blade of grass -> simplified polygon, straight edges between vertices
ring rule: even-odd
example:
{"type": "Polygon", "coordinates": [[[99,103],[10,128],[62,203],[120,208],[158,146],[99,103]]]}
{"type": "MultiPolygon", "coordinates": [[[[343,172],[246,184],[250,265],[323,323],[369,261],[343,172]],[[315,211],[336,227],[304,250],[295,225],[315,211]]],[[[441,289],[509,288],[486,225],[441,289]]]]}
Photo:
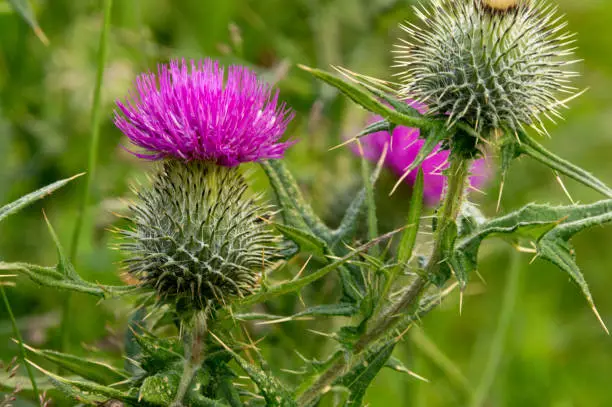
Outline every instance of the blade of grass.
{"type": "MultiPolygon", "coordinates": [[[[108,40],[111,22],[112,4],[112,0],[105,0],[103,5],[104,11],[102,32],[100,34],[96,81],[94,91],[91,120],[91,137],[88,161],[88,169],[86,177],[86,181],[82,196],[72,237],[70,253],[70,261],[74,264],[78,249],[79,242],[83,226],[83,221],[90,197],[93,181],[96,172],[101,122],[101,98],[103,78],[108,51],[108,40]]],[[[60,330],[61,338],[60,350],[65,352],[69,336],[69,322],[70,294],[66,294],[62,308],[61,331],[60,330]]]]}
{"type": "Polygon", "coordinates": [[[49,45],[49,41],[45,34],[39,25],[35,17],[31,6],[28,0],[8,0],[9,5],[10,4],[17,14],[19,14],[23,19],[32,29],[35,34],[43,44],[47,46],[49,45]]]}
{"type": "Polygon", "coordinates": [[[485,405],[486,399],[493,384],[503,355],[507,335],[513,318],[516,302],[519,294],[521,265],[519,261],[520,257],[519,252],[514,251],[512,256],[504,292],[499,319],[498,326],[494,336],[483,373],[479,383],[474,393],[471,403],[471,407],[480,407],[485,405]]]}
{"type": "Polygon", "coordinates": [[[30,381],[32,385],[32,389],[35,396],[39,403],[41,401],[36,381],[31,366],[27,363],[26,358],[26,354],[24,345],[23,340],[18,327],[7,296],[4,288],[0,283],[0,294],[2,297],[10,319],[12,324],[13,332],[17,341],[19,348],[21,361],[25,368],[29,377],[30,381]]]}

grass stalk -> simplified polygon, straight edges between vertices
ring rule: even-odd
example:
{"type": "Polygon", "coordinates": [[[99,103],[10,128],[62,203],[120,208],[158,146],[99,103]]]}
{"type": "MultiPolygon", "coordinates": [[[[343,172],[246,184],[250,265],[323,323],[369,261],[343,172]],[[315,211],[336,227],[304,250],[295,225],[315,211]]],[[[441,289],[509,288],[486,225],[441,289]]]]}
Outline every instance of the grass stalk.
{"type": "MultiPolygon", "coordinates": [[[[100,132],[102,117],[101,109],[102,91],[102,87],[106,62],[108,53],[108,41],[111,22],[112,6],[113,0],[104,0],[103,7],[104,12],[102,29],[100,35],[97,65],[97,70],[92,107],[91,122],[91,137],[88,158],[88,166],[85,183],[73,232],[70,250],[70,260],[74,264],[77,254],[85,215],[90,198],[93,182],[96,172],[97,166],[100,132]]],[[[65,351],[67,347],[69,339],[70,325],[69,317],[71,297],[70,293],[67,293],[63,302],[61,320],[61,335],[60,350],[65,351]]]]}
{"type": "Polygon", "coordinates": [[[507,336],[514,314],[516,302],[519,294],[521,265],[519,261],[520,255],[517,251],[513,252],[505,286],[499,319],[497,330],[496,330],[482,375],[471,402],[471,407],[482,407],[485,403],[488,395],[494,383],[497,371],[502,360],[507,336]]]}

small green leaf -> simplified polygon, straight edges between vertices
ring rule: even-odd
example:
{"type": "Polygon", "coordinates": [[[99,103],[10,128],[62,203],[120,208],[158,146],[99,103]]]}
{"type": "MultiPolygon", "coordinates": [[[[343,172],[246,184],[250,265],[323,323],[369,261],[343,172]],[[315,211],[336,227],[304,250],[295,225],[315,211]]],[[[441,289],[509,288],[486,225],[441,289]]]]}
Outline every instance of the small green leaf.
{"type": "Polygon", "coordinates": [[[329,252],[326,242],[308,232],[298,229],[294,227],[280,224],[275,224],[275,226],[283,235],[297,244],[302,252],[310,253],[320,258],[324,258],[329,252]]]}
{"type": "Polygon", "coordinates": [[[59,367],[65,370],[78,375],[85,379],[104,385],[111,385],[125,380],[130,377],[127,373],[113,367],[104,363],[92,361],[74,356],[50,350],[40,350],[24,345],[28,351],[49,361],[55,364],[59,367]]]}
{"type": "Polygon", "coordinates": [[[50,234],[56,247],[58,255],[58,260],[57,271],[64,275],[69,279],[77,281],[81,279],[68,259],[56,233],[45,213],[44,217],[50,234]]]}
{"type": "Polygon", "coordinates": [[[40,27],[34,15],[34,13],[29,1],[27,0],[8,0],[9,3],[13,8],[25,21],[32,29],[36,35],[44,45],[48,45],[49,41],[48,39],[40,27]]]}
{"type": "Polygon", "coordinates": [[[0,208],[0,221],[9,216],[17,212],[36,201],[42,199],[56,190],[61,188],[73,180],[83,175],[84,174],[79,174],[70,178],[61,180],[51,184],[27,195],[11,203],[0,208]]]}

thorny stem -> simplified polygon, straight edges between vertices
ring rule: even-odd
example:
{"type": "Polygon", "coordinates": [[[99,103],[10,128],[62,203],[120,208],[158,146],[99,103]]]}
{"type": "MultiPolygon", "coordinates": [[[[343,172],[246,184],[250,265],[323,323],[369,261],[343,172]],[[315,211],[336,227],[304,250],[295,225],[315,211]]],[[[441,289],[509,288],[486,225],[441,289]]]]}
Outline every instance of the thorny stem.
{"type": "MultiPolygon", "coordinates": [[[[440,268],[444,261],[445,242],[452,232],[463,202],[469,174],[469,169],[471,161],[457,156],[451,156],[450,166],[447,172],[448,187],[446,195],[438,216],[438,226],[435,237],[434,247],[426,268],[423,274],[417,277],[403,294],[400,300],[388,307],[374,322],[367,331],[354,345],[353,352],[356,355],[362,352],[386,333],[393,329],[401,318],[402,314],[411,309],[419,300],[429,283],[428,279],[439,274],[440,268]]],[[[336,361],[299,397],[297,401],[299,406],[308,406],[332,385],[346,370],[349,366],[346,358],[338,356],[336,361]]]]}
{"type": "Polygon", "coordinates": [[[174,401],[169,407],[180,407],[184,406],[183,402],[185,397],[196,374],[200,368],[204,359],[205,351],[205,339],[208,332],[207,315],[208,309],[195,316],[194,320],[194,324],[192,332],[186,335],[185,351],[183,372],[174,401]]]}

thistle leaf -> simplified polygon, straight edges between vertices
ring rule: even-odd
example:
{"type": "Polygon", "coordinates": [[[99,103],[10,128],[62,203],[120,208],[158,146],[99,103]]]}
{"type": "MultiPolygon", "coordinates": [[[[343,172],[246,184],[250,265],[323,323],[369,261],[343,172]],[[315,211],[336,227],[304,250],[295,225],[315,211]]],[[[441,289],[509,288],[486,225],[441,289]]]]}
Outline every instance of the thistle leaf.
{"type": "Polygon", "coordinates": [[[41,350],[25,345],[24,345],[28,351],[49,361],[55,364],[59,367],[65,370],[80,376],[85,379],[104,385],[111,385],[125,380],[130,377],[128,373],[101,362],[97,362],[51,350],[41,350]]]}
{"type": "Polygon", "coordinates": [[[0,208],[0,222],[5,218],[17,212],[38,200],[42,199],[56,190],[61,188],[73,180],[83,175],[84,174],[78,174],[73,177],[61,180],[53,183],[36,191],[26,195],[15,201],[0,208]]]}
{"type": "Polygon", "coordinates": [[[393,340],[383,345],[375,348],[367,354],[362,362],[354,367],[346,374],[339,379],[335,384],[349,389],[350,393],[348,400],[344,404],[345,407],[357,407],[362,406],[363,398],[368,388],[381,369],[386,365],[393,351],[397,340],[393,340]]]}
{"type": "Polygon", "coordinates": [[[74,398],[86,400],[90,402],[105,400],[110,398],[128,403],[130,405],[140,405],[137,398],[127,393],[114,388],[97,384],[92,382],[88,382],[70,379],[62,377],[46,370],[30,361],[27,361],[34,367],[47,376],[52,383],[61,391],[74,398]]]}
{"type": "Polygon", "coordinates": [[[466,285],[469,274],[476,270],[478,250],[482,241],[489,237],[497,236],[509,240],[514,244],[521,240],[528,240],[533,244],[537,252],[537,256],[554,264],[567,274],[578,284],[597,317],[605,328],[604,324],[596,310],[593,299],[585,279],[575,261],[575,256],[569,241],[576,234],[588,228],[612,222],[612,200],[605,200],[593,204],[555,207],[531,204],[517,211],[496,219],[491,220],[482,224],[470,235],[461,237],[457,240],[454,250],[448,258],[448,262],[463,289],[466,285]]]}
{"type": "Polygon", "coordinates": [[[436,122],[423,117],[416,117],[391,108],[366,91],[327,72],[321,70],[300,65],[299,67],[332,86],[336,88],[356,103],[369,111],[377,114],[397,125],[401,125],[414,128],[429,129],[437,126],[436,122]]]}

